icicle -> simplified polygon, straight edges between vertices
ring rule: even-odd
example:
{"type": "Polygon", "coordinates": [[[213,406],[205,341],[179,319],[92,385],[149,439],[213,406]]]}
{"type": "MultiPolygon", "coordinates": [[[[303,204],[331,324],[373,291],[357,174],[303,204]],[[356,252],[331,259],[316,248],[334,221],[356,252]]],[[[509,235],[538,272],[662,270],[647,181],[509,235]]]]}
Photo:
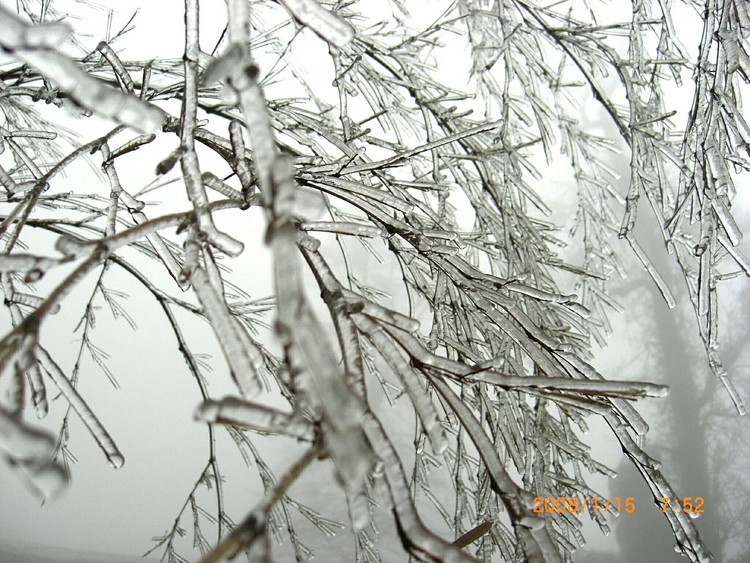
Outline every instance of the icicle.
{"type": "Polygon", "coordinates": [[[15,367],[17,372],[22,373],[30,369],[37,364],[36,352],[37,340],[37,334],[34,332],[22,332],[21,341],[16,351],[15,367]]]}
{"type": "Polygon", "coordinates": [[[155,168],[155,175],[160,176],[166,174],[170,171],[181,158],[185,151],[183,147],[179,147],[174,150],[166,157],[159,162],[155,168]]]}
{"type": "Polygon", "coordinates": [[[380,423],[370,412],[363,417],[363,427],[370,442],[383,463],[383,469],[390,493],[399,528],[403,538],[408,542],[407,548],[426,555],[432,560],[463,563],[476,562],[474,558],[462,552],[455,546],[433,534],[421,521],[412,501],[410,490],[406,480],[401,462],[395,449],[385,433],[380,423]]]}
{"type": "Polygon", "coordinates": [[[627,430],[627,426],[621,423],[619,419],[613,414],[604,416],[608,423],[615,433],[622,446],[624,451],[630,456],[644,466],[651,469],[656,470],[660,469],[661,463],[659,460],[652,458],[641,449],[633,439],[627,430]]]}
{"type": "Polygon", "coordinates": [[[35,362],[26,372],[29,382],[32,394],[32,401],[38,418],[41,419],[45,417],[48,413],[48,403],[46,389],[39,366],[35,362]]]}
{"type": "Polygon", "coordinates": [[[744,416],[746,413],[746,409],[742,400],[739,394],[732,383],[731,380],[725,371],[720,377],[720,381],[725,388],[737,410],[740,416],[744,416]]]}
{"type": "Polygon", "coordinates": [[[16,155],[31,173],[34,179],[40,179],[43,175],[43,174],[31,156],[17,143],[6,135],[6,141],[16,155]]]}
{"type": "Polygon", "coordinates": [[[742,238],[742,234],[733,217],[720,197],[715,198],[711,199],[712,206],[722,226],[733,246],[737,246],[742,238]]]}
{"type": "Polygon", "coordinates": [[[711,282],[711,262],[712,258],[711,245],[709,244],[704,252],[700,254],[699,263],[697,297],[697,314],[701,317],[706,316],[709,312],[711,300],[710,286],[711,282]]]}
{"type": "Polygon", "coordinates": [[[651,262],[646,254],[634,238],[629,234],[623,238],[625,238],[644,267],[651,277],[668,306],[670,308],[674,308],[676,304],[675,300],[665,282],[651,262]]]}
{"type": "Polygon", "coordinates": [[[401,381],[412,403],[426,434],[429,438],[434,452],[438,455],[442,454],[448,447],[448,442],[446,434],[432,400],[414,372],[413,368],[403,358],[394,344],[373,321],[360,314],[356,314],[351,317],[358,329],[365,333],[375,347],[401,381]]]}
{"type": "Polygon", "coordinates": [[[418,320],[412,318],[386,308],[349,290],[342,288],[342,293],[350,303],[357,306],[361,306],[361,311],[368,316],[374,319],[391,325],[411,334],[415,333],[420,329],[420,324],[418,320]]]}
{"type": "Polygon", "coordinates": [[[738,265],[745,273],[746,275],[750,277],[750,260],[741,253],[738,249],[733,246],[724,233],[720,232],[718,234],[718,240],[738,265]]]}
{"type": "Polygon", "coordinates": [[[249,196],[250,190],[253,184],[253,177],[245,157],[245,151],[244,140],[242,134],[242,126],[237,120],[231,120],[229,127],[230,139],[234,157],[234,168],[242,186],[243,193],[245,197],[249,196]]]}
{"type": "Polygon", "coordinates": [[[466,248],[466,244],[463,240],[459,234],[453,231],[438,230],[432,229],[424,229],[422,232],[423,235],[432,238],[436,238],[446,240],[448,240],[452,242],[461,249],[466,248]]]}
{"type": "Polygon", "coordinates": [[[580,317],[584,319],[588,319],[590,317],[591,313],[590,309],[581,304],[576,302],[565,304],[568,309],[580,317]]]}
{"type": "Polygon", "coordinates": [[[511,282],[504,285],[506,289],[520,293],[534,298],[538,300],[546,301],[554,303],[568,304],[574,302],[578,299],[578,296],[574,294],[569,295],[557,293],[553,293],[515,282],[511,282]]]}
{"type": "Polygon", "coordinates": [[[257,372],[259,368],[257,346],[251,343],[249,337],[228,310],[225,301],[217,293],[211,283],[206,272],[201,267],[195,267],[190,275],[190,279],[212,328],[218,339],[225,356],[240,389],[244,396],[249,397],[255,396],[263,389],[257,372]]]}
{"type": "Polygon", "coordinates": [[[493,371],[482,371],[467,376],[465,381],[481,381],[502,387],[523,390],[524,388],[543,389],[551,391],[570,391],[584,394],[630,398],[645,397],[665,397],[669,390],[668,386],[636,381],[617,381],[580,379],[539,376],[525,376],[521,377],[501,374],[493,371]]]}
{"type": "Polygon", "coordinates": [[[202,403],[195,412],[195,419],[207,422],[244,426],[260,432],[275,434],[283,434],[303,440],[313,441],[315,433],[314,427],[311,423],[295,413],[286,413],[270,407],[235,397],[225,397],[219,401],[209,400],[202,403]]]}
{"type": "Polygon", "coordinates": [[[492,522],[487,521],[481,523],[465,533],[455,540],[453,541],[453,545],[461,549],[467,547],[479,539],[490,531],[492,527],[492,522]]]}
{"type": "Polygon", "coordinates": [[[323,8],[314,0],[278,0],[295,19],[312,30],[326,41],[339,48],[343,47],[353,39],[354,31],[348,23],[334,13],[323,8]]]}
{"type": "Polygon", "coordinates": [[[148,135],[141,135],[125,143],[111,152],[110,159],[115,159],[123,155],[137,150],[141,147],[152,142],[156,139],[156,135],[152,134],[148,135]]]}
{"type": "Polygon", "coordinates": [[[19,192],[19,186],[2,166],[0,166],[0,183],[6,190],[8,197],[19,192]]]}
{"type": "Polygon", "coordinates": [[[53,131],[34,130],[24,129],[17,129],[7,132],[3,131],[3,135],[9,138],[18,138],[18,137],[39,139],[52,140],[56,139],[58,135],[53,131]]]}
{"type": "Polygon", "coordinates": [[[103,41],[98,44],[96,48],[113,68],[115,74],[120,81],[126,91],[130,93],[134,92],[134,85],[132,79],[126,69],[125,66],[117,55],[106,42],[103,41]]]}
{"type": "Polygon", "coordinates": [[[368,224],[349,222],[342,222],[338,221],[334,222],[318,221],[303,221],[300,226],[302,230],[306,231],[327,232],[360,237],[371,238],[383,236],[383,230],[378,227],[368,224]]]}
{"type": "Polygon", "coordinates": [[[106,456],[111,466],[117,469],[123,466],[125,459],[109,434],[90,408],[56,363],[44,348],[38,348],[47,372],[61,392],[69,402],[106,456]]]}
{"type": "MultiPolygon", "coordinates": [[[[649,427],[647,423],[627,401],[623,399],[611,398],[610,401],[622,417],[638,436],[643,436],[647,434],[649,427]]],[[[563,352],[556,352],[555,355],[563,361],[568,363],[574,370],[591,380],[604,380],[603,376],[590,365],[574,354],[563,352]]]]}

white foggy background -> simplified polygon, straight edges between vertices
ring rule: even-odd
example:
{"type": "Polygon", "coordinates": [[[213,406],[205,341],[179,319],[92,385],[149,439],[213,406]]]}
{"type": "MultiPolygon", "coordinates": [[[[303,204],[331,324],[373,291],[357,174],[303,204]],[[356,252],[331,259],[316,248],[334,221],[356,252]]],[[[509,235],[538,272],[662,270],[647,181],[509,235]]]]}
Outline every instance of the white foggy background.
{"type": "MultiPolygon", "coordinates": [[[[0,561],[136,561],[154,545],[151,539],[169,530],[205,466],[208,454],[206,426],[191,419],[201,395],[187,370],[169,326],[155,300],[127,274],[112,267],[108,287],[128,293],[122,301],[138,329],[113,318],[100,299],[93,342],[110,355],[108,363],[121,388],[115,389],[94,362],[85,361],[78,388],[107,428],[126,457],[124,468],[113,470],[79,420],[71,414],[72,451],[79,462],[72,466],[72,481],[60,497],[43,504],[4,464],[0,469],[0,561]]],[[[613,281],[613,296],[626,310],[610,316],[614,331],[607,348],[597,351],[595,365],[607,378],[648,380],[673,386],[669,398],[640,401],[637,406],[651,426],[645,449],[663,463],[662,470],[680,496],[705,497],[705,513],[696,523],[716,561],[730,561],[740,553],[747,536],[748,485],[739,478],[750,470],[749,418],[738,418],[722,386],[710,374],[684,284],[668,257],[646,206],[639,213],[638,238],[671,288],[679,306],[671,312],[626,245],[612,237],[630,275],[613,281]]],[[[619,473],[613,481],[591,477],[590,483],[604,495],[636,498],[637,512],[617,517],[607,538],[592,524],[583,529],[588,544],[575,553],[576,561],[680,561],[667,521],[652,504],[646,486],[622,454],[607,426],[590,416],[588,441],[597,459],[619,473]]],[[[114,45],[124,59],[181,58],[183,5],[177,0],[154,2],[98,2],[116,9],[112,30],[121,28],[139,4],[134,30],[114,45]]],[[[747,403],[749,356],[747,352],[750,285],[744,276],[720,284],[724,364],[747,403]]],[[[246,243],[245,254],[231,262],[233,283],[249,288],[254,299],[272,294],[270,255],[263,245],[265,226],[260,211],[221,214],[217,222],[246,243]]],[[[247,468],[226,432],[216,431],[226,510],[239,523],[263,494],[256,467],[247,468]]],[[[91,274],[63,304],[63,309],[42,329],[42,339],[67,373],[72,368],[81,333],[73,333],[96,279],[91,274]]],[[[329,462],[322,462],[291,489],[289,496],[323,510],[322,515],[346,524],[346,506],[329,462]]],[[[160,135],[155,143],[116,160],[123,187],[134,194],[150,182],[155,164],[179,144],[177,136],[160,135]]],[[[213,398],[232,393],[223,357],[207,324],[199,321],[186,335],[195,352],[207,355],[214,372],[205,372],[213,398]]],[[[319,561],[350,561],[354,553],[347,529],[329,539],[298,516],[294,521],[319,561]]],[[[552,220],[569,225],[573,209],[570,170],[550,170],[540,161],[547,188],[541,192],[555,213],[552,220]]],[[[301,450],[288,438],[260,437],[253,440],[265,461],[278,475],[301,450]]],[[[395,306],[404,307],[400,273],[362,256],[367,273],[361,281],[393,292],[395,306]]],[[[413,439],[413,415],[402,398],[389,421],[392,436],[400,435],[405,469],[410,472],[409,448],[413,439]]],[[[80,40],[91,49],[105,36],[107,12],[73,4],[72,12],[88,14],[85,20],[71,22],[90,35],[80,40]]],[[[388,511],[380,510],[375,517],[384,540],[377,542],[383,561],[405,561],[388,511]]],[[[225,3],[215,0],[201,3],[205,31],[201,46],[208,51],[217,40],[225,17],[225,3]]],[[[310,34],[305,64],[309,74],[330,85],[330,64],[325,45],[310,34]]],[[[181,183],[176,182],[145,197],[146,201],[159,201],[180,210],[189,209],[181,183]]],[[[89,141],[111,125],[69,115],[64,122],[89,141]]],[[[750,232],[750,201],[741,182],[732,210],[743,232],[750,232]]],[[[610,131],[603,113],[586,92],[586,115],[595,131],[610,131]]],[[[437,64],[463,88],[465,60],[439,59],[437,64]]],[[[49,417],[38,424],[56,430],[66,406],[63,398],[51,402],[49,417]]],[[[65,182],[92,182],[92,168],[81,161],[71,168],[65,182]]],[[[193,561],[200,553],[190,549],[191,517],[189,507],[181,523],[188,533],[178,552],[193,561]]],[[[416,28],[427,26],[440,11],[412,10],[416,28]]],[[[623,176],[618,191],[624,195],[628,180],[627,158],[612,159],[623,176]]],[[[37,286],[42,295],[60,279],[62,271],[48,274],[37,286]]],[[[201,491],[202,507],[215,512],[216,503],[211,491],[201,491]]],[[[277,561],[291,560],[289,544],[272,548],[277,561]]],[[[448,530],[426,511],[424,520],[447,538],[448,530]]],[[[694,51],[699,32],[684,34],[684,45],[694,51]]],[[[50,249],[55,236],[39,235],[39,248],[50,249]]],[[[375,15],[386,2],[363,3],[375,15]]],[[[172,282],[166,275],[154,269],[154,281],[172,282]]],[[[377,389],[371,387],[373,399],[386,403],[377,389]]],[[[216,535],[206,526],[206,537],[214,544],[216,535]]],[[[743,239],[740,250],[750,255],[750,245],[743,239]]],[[[697,26],[687,16],[675,23],[697,26]]],[[[0,318],[4,332],[10,324],[6,315],[0,318]]],[[[319,293],[314,283],[308,290],[312,298],[319,293]]],[[[161,549],[145,560],[159,561],[161,549]]],[[[673,119],[680,127],[684,122],[684,113],[673,119]]],[[[92,189],[109,190],[102,182],[92,189]]],[[[686,110],[690,98],[679,101],[686,110]]],[[[435,489],[441,481],[433,474],[435,489]]]]}

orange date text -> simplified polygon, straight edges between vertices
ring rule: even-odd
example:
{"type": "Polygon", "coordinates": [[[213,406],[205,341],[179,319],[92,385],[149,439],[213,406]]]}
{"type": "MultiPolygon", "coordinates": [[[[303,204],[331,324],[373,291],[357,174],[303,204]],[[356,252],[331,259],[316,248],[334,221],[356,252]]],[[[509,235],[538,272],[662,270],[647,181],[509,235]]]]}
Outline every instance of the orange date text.
{"type": "Polygon", "coordinates": [[[588,510],[598,512],[633,513],[636,508],[634,497],[613,497],[609,498],[589,497],[577,498],[579,497],[535,497],[533,500],[533,507],[532,511],[535,513],[582,513],[588,510]]]}

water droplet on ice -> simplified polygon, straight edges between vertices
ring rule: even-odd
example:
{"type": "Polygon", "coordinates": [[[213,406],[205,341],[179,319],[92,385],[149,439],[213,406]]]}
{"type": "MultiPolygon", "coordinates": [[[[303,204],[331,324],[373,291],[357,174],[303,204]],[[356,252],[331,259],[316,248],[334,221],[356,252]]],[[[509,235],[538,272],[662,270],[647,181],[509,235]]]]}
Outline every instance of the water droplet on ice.
{"type": "Polygon", "coordinates": [[[109,463],[113,468],[117,469],[121,468],[124,464],[125,460],[123,456],[119,452],[115,452],[108,455],[108,459],[109,463]]]}

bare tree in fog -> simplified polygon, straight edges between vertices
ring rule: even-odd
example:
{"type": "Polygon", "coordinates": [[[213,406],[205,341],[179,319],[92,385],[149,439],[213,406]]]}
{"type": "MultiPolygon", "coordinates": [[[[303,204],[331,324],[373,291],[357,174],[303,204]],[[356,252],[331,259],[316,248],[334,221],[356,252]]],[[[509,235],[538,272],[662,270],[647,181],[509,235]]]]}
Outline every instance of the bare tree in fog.
{"type": "MultiPolygon", "coordinates": [[[[609,311],[622,308],[608,293],[609,278],[622,270],[612,235],[625,239],[668,306],[675,306],[672,292],[633,234],[640,202],[655,216],[669,254],[682,271],[710,368],[742,414],[745,410],[721,361],[717,288],[723,279],[750,274],[750,263],[737,249],[742,235],[731,213],[736,175],[749,169],[750,129],[742,114],[739,87],[750,78],[750,15],[745,0],[680,5],[703,25],[702,36],[681,35],[670,0],[634,1],[626,22],[598,3],[464,0],[446,3],[426,27],[410,25],[409,2],[379,2],[376,17],[365,15],[373,2],[226,1],[226,27],[207,42],[197,0],[189,0],[168,25],[185,25],[183,60],[124,61],[117,53],[130,22],[88,51],[50,1],[24,0],[0,11],[1,77],[2,286],[10,328],[0,342],[0,359],[5,392],[0,409],[0,445],[10,466],[47,496],[64,484],[72,455],[67,413],[56,436],[32,420],[44,417],[58,389],[115,468],[126,460],[106,426],[106,413],[94,413],[76,387],[84,359],[92,359],[110,376],[106,353],[96,345],[96,314],[102,304],[127,322],[121,287],[111,284],[111,272],[120,269],[151,294],[203,398],[195,417],[206,422],[209,459],[170,527],[153,546],[169,561],[185,560],[184,534],[212,562],[246,552],[254,561],[271,559],[271,536],[291,544],[299,561],[312,555],[294,524],[300,514],[327,533],[334,527],[317,506],[305,506],[286,493],[291,485],[324,457],[332,460],[348,509],[358,562],[380,560],[372,515],[378,504],[389,506],[404,550],[417,559],[440,561],[563,561],[582,545],[581,520],[592,518],[605,533],[611,513],[631,511],[627,503],[615,506],[589,484],[591,474],[614,474],[592,456],[582,437],[589,417],[602,417],[655,499],[681,499],[642,445],[648,427],[632,404],[638,397],[663,397],[668,389],[654,383],[609,381],[590,364],[592,341],[605,342],[609,311]],[[229,433],[266,488],[237,524],[226,511],[217,433],[229,433]],[[82,280],[97,280],[82,310],[76,363],[64,366],[40,331],[82,280]],[[186,335],[185,317],[208,320],[237,390],[228,397],[210,396],[204,367],[186,335]],[[236,214],[263,223],[273,263],[274,296],[259,298],[252,280],[231,278],[231,265],[253,260],[236,214]],[[388,411],[371,398],[407,396],[415,423],[413,468],[406,468],[387,426],[388,411]],[[59,130],[46,103],[112,120],[110,131],[93,139],[59,130]],[[368,286],[358,265],[364,252],[400,272],[406,304],[388,300],[387,288],[368,286]],[[541,172],[548,169],[575,179],[565,194],[574,215],[558,225],[541,172]],[[270,434],[300,455],[290,467],[270,468],[252,442],[257,434],[270,434]],[[127,154],[154,150],[153,182],[137,193],[128,185],[127,154]],[[81,158],[101,167],[101,182],[91,192],[64,182],[65,170],[81,158]],[[449,52],[463,54],[469,87],[460,89],[441,63],[449,52]],[[188,196],[179,212],[146,202],[145,196],[158,190],[188,196]],[[630,184],[624,196],[608,163],[615,157],[630,163],[630,184]],[[329,58],[307,70],[295,55],[323,44],[329,58]],[[614,135],[587,129],[586,115],[603,110],[614,135]],[[678,91],[693,93],[686,123],[672,104],[678,91]],[[436,512],[445,522],[445,530],[429,528],[419,515],[436,512]],[[54,271],[60,281],[43,294],[33,284],[54,271]],[[437,475],[448,475],[453,491],[433,487],[437,475]],[[271,396],[285,399],[285,409],[267,406],[271,396]],[[172,153],[154,149],[165,138],[175,147],[172,153]],[[210,506],[199,500],[205,487],[215,496],[210,506]],[[578,251],[560,255],[566,243],[578,251]]],[[[694,562],[712,558],[686,508],[664,511],[679,549],[694,562]]],[[[199,8],[225,9],[204,1],[199,8]]]]}

